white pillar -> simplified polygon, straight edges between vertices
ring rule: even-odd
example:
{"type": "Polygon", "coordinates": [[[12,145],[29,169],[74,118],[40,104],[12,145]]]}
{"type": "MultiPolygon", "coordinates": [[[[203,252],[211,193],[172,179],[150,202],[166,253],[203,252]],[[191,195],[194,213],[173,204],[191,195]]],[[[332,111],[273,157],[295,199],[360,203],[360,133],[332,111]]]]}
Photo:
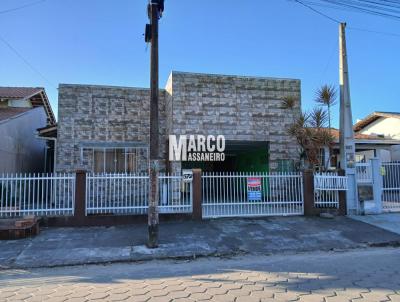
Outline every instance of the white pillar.
{"type": "Polygon", "coordinates": [[[383,178],[381,174],[381,160],[378,158],[373,158],[370,160],[371,164],[372,176],[373,190],[373,194],[375,205],[375,213],[378,214],[382,213],[382,194],[383,182],[383,178]]]}
{"type": "Polygon", "coordinates": [[[323,149],[325,161],[324,164],[325,168],[329,169],[331,165],[330,156],[330,151],[328,147],[324,147],[323,149]]]}

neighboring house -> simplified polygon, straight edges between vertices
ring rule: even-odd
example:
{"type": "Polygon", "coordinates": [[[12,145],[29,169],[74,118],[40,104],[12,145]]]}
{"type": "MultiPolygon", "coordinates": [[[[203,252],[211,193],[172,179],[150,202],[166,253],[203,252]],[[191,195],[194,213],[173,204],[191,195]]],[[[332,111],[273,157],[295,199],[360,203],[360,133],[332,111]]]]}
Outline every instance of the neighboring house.
{"type": "MultiPolygon", "coordinates": [[[[287,128],[293,120],[293,114],[300,113],[300,80],[254,77],[172,72],[165,88],[159,91],[160,136],[160,154],[163,160],[162,169],[173,172],[185,168],[199,167],[207,171],[275,171],[284,170],[298,159],[298,149],[296,141],[287,134],[287,128]],[[187,134],[224,135],[226,139],[226,162],[168,162],[168,138],[169,134],[183,135],[187,134]],[[291,95],[299,99],[294,111],[283,109],[281,104],[283,97],[291,95]]],[[[59,119],[57,128],[56,171],[73,171],[80,169],[95,172],[128,172],[147,171],[148,163],[149,125],[150,93],[149,89],[140,88],[61,84],[59,88],[59,119]]]]}
{"type": "MultiPolygon", "coordinates": [[[[359,121],[354,125],[354,129],[355,133],[365,135],[372,135],[377,136],[384,139],[388,141],[392,140],[393,141],[397,140],[397,145],[388,146],[380,151],[379,157],[384,161],[400,161],[400,113],[396,112],[374,112],[365,118],[359,121]]],[[[371,156],[371,151],[365,154],[366,157],[371,156]]]]}
{"type": "MultiPolygon", "coordinates": [[[[368,162],[372,158],[377,157],[381,159],[381,161],[387,161],[387,154],[392,147],[400,144],[400,139],[387,138],[377,135],[371,134],[367,134],[355,133],[354,137],[355,141],[356,153],[356,162],[368,162]]],[[[331,133],[334,138],[333,153],[330,162],[330,167],[335,168],[339,167],[340,157],[339,133],[338,129],[331,128],[331,133]]],[[[321,153],[322,158],[321,161],[327,164],[329,160],[329,149],[325,148],[321,153]]]]}
{"type": "Polygon", "coordinates": [[[46,146],[46,142],[36,137],[36,129],[50,125],[55,123],[55,118],[46,95],[44,88],[18,87],[0,87],[0,173],[17,173],[44,172],[44,157],[46,146]]]}
{"type": "Polygon", "coordinates": [[[47,144],[45,149],[44,170],[47,172],[54,172],[55,162],[56,151],[55,153],[57,138],[57,124],[51,124],[44,127],[38,128],[37,131],[37,135],[42,139],[47,141],[47,144]]]}

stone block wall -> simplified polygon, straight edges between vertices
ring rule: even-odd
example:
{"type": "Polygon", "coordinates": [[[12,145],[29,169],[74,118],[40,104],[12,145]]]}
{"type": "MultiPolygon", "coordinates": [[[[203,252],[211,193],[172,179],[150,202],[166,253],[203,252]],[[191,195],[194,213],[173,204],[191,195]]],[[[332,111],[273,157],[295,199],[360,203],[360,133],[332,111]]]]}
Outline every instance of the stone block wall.
{"type": "MultiPolygon", "coordinates": [[[[81,147],[85,144],[96,144],[100,146],[122,146],[132,143],[141,143],[147,147],[149,142],[149,115],[150,89],[88,85],[71,85],[61,84],[59,88],[58,119],[58,132],[56,156],[56,171],[72,172],[78,169],[93,170],[93,163],[90,152],[83,152],[81,157],[81,147]]],[[[166,149],[165,140],[166,142],[165,90],[160,90],[160,151],[163,159],[165,157],[166,149]]]]}
{"type": "MultiPolygon", "coordinates": [[[[296,141],[287,134],[287,128],[292,123],[294,116],[300,112],[300,80],[203,74],[176,72],[172,72],[167,82],[165,90],[160,90],[160,158],[167,160],[169,134],[183,135],[187,134],[224,135],[228,141],[244,141],[269,142],[270,150],[269,158],[271,171],[276,170],[278,159],[298,160],[298,147],[296,141]],[[294,111],[282,108],[282,99],[286,96],[296,96],[299,100],[294,111]]],[[[90,85],[70,85],[62,84],[59,88],[59,104],[58,135],[56,155],[56,171],[72,172],[78,169],[93,170],[93,155],[82,150],[82,145],[88,144],[125,146],[124,144],[139,143],[147,147],[149,142],[149,115],[150,93],[149,89],[90,85]]],[[[170,165],[171,173],[180,170],[181,164],[175,162],[170,165]]],[[[162,171],[167,166],[162,165],[162,171]]]]}
{"type": "MultiPolygon", "coordinates": [[[[272,171],[277,170],[277,163],[279,159],[298,160],[298,147],[296,141],[287,134],[287,128],[293,121],[295,115],[300,113],[301,103],[300,80],[237,76],[233,76],[172,72],[168,81],[167,93],[171,95],[167,106],[172,114],[168,113],[167,118],[168,133],[177,135],[184,134],[225,135],[226,140],[241,141],[258,141],[269,142],[270,150],[270,167],[272,171]],[[299,101],[293,110],[282,109],[282,99],[286,96],[296,96],[299,101]]],[[[179,163],[174,163],[175,168],[179,168],[179,163]]]]}

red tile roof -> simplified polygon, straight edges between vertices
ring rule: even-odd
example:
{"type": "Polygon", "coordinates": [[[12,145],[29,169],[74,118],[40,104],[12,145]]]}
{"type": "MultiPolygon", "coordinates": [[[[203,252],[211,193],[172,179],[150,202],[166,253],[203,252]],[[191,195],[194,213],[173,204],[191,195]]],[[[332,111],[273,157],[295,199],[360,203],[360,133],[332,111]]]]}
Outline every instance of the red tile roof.
{"type": "Polygon", "coordinates": [[[15,99],[17,99],[29,97],[40,92],[44,90],[44,88],[38,87],[0,87],[0,98],[15,99]]]}
{"type": "MultiPolygon", "coordinates": [[[[358,140],[383,140],[386,139],[380,136],[369,134],[371,135],[365,134],[355,133],[354,136],[355,139],[358,140]]],[[[334,128],[331,128],[330,133],[331,131],[331,135],[336,139],[339,140],[339,130],[334,128]]]]}
{"type": "Polygon", "coordinates": [[[33,108],[23,108],[11,107],[8,107],[4,108],[0,108],[0,122],[16,116],[32,109],[33,108]]]}

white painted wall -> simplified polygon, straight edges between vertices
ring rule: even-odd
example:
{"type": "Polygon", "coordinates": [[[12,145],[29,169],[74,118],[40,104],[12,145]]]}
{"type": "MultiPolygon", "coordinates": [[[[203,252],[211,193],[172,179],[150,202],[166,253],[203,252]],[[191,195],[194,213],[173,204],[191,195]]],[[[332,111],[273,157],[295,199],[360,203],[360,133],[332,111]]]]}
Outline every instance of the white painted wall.
{"type": "Polygon", "coordinates": [[[395,145],[397,146],[392,146],[391,149],[391,158],[392,156],[391,160],[394,161],[400,161],[400,145],[395,145]]]}
{"type": "MultiPolygon", "coordinates": [[[[381,117],[379,119],[362,129],[359,133],[364,134],[368,134],[383,135],[387,138],[400,139],[400,119],[397,118],[381,117]]],[[[382,149],[382,153],[378,157],[383,161],[400,161],[400,145],[390,147],[390,152],[382,149]]]]}
{"type": "Polygon", "coordinates": [[[19,172],[23,173],[28,172],[44,172],[44,157],[45,141],[40,139],[36,138],[36,129],[46,126],[46,121],[47,117],[43,107],[38,107],[28,111],[19,116],[6,121],[0,122],[0,173],[12,173],[19,172]]]}
{"type": "Polygon", "coordinates": [[[361,130],[359,133],[364,134],[368,134],[383,135],[388,138],[399,139],[400,139],[400,119],[396,118],[389,118],[381,117],[375,121],[361,130]]]}
{"type": "Polygon", "coordinates": [[[374,150],[366,150],[364,151],[357,151],[356,154],[356,158],[358,154],[359,155],[364,157],[366,162],[369,162],[369,160],[375,157],[374,150]]]}

